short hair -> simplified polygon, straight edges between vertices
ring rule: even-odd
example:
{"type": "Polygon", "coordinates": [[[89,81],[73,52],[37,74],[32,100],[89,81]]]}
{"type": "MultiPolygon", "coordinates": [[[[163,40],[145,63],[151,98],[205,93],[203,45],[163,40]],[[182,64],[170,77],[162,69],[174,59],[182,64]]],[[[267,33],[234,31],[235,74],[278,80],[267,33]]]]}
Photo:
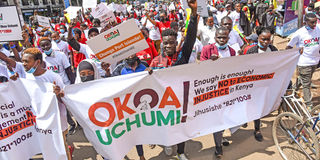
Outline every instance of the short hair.
{"type": "Polygon", "coordinates": [[[39,43],[41,43],[41,42],[46,40],[50,42],[52,41],[47,37],[42,37],[39,39],[39,43]]]}
{"type": "Polygon", "coordinates": [[[232,22],[232,19],[228,16],[224,16],[221,20],[221,22],[225,20],[231,20],[232,22]]]}
{"type": "Polygon", "coordinates": [[[88,27],[85,23],[81,23],[80,26],[84,27],[88,27]]]}
{"type": "Polygon", "coordinates": [[[258,36],[263,33],[267,33],[274,34],[274,29],[271,27],[267,27],[259,26],[256,28],[256,32],[258,36]]]}
{"type": "Polygon", "coordinates": [[[97,28],[93,27],[94,28],[89,29],[88,34],[89,35],[93,32],[95,32],[99,34],[99,30],[97,28]]]}
{"type": "Polygon", "coordinates": [[[172,36],[177,37],[177,32],[175,32],[175,31],[171,29],[167,29],[162,32],[162,37],[168,36],[172,36]]]}
{"type": "Polygon", "coordinates": [[[94,18],[93,21],[93,23],[98,23],[99,26],[101,22],[100,21],[98,18],[94,18]]]}
{"type": "Polygon", "coordinates": [[[54,31],[53,33],[52,31],[52,36],[54,34],[58,34],[59,36],[59,32],[58,31],[54,31]]]}
{"type": "Polygon", "coordinates": [[[177,22],[171,22],[170,27],[170,28],[177,27],[179,26],[177,22]]]}
{"type": "Polygon", "coordinates": [[[25,50],[24,50],[23,54],[31,54],[33,56],[34,60],[38,60],[39,59],[42,63],[42,55],[41,51],[37,48],[29,48],[25,50]]]}
{"type": "Polygon", "coordinates": [[[79,34],[81,37],[82,31],[80,29],[76,28],[73,29],[73,30],[75,34],[79,34]]]}
{"type": "Polygon", "coordinates": [[[317,18],[315,14],[313,13],[307,13],[305,16],[304,21],[308,21],[312,18],[317,18]]]}
{"type": "Polygon", "coordinates": [[[220,32],[225,31],[230,32],[228,31],[230,30],[225,27],[220,27],[216,29],[216,34],[220,32]]]}

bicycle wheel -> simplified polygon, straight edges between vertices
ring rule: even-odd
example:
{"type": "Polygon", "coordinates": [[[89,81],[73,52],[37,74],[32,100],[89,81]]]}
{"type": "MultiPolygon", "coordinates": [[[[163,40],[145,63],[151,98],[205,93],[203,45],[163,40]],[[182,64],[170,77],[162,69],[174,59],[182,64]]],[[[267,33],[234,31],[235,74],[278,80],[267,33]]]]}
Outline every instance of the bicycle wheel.
{"type": "MultiPolygon", "coordinates": [[[[319,115],[320,111],[320,105],[318,105],[314,107],[313,108],[310,112],[311,116],[313,116],[314,117],[319,115]]],[[[316,125],[317,125],[314,130],[318,138],[319,136],[320,138],[320,120],[319,120],[316,125]]]]}
{"type": "Polygon", "coordinates": [[[288,112],[284,112],[277,116],[277,117],[273,124],[272,133],[274,142],[279,152],[283,159],[288,160],[295,160],[308,159],[312,160],[315,159],[319,159],[319,142],[310,126],[311,125],[303,125],[303,121],[301,117],[292,113],[288,112]]]}

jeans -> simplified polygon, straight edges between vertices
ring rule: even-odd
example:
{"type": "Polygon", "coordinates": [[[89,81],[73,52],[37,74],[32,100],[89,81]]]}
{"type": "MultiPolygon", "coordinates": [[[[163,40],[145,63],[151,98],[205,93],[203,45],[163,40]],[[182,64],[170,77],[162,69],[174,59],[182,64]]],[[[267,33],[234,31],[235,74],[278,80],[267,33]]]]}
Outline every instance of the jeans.
{"type": "Polygon", "coordinates": [[[220,131],[215,133],[213,133],[215,145],[217,147],[221,147],[222,143],[222,138],[224,130],[220,131]]]}
{"type": "Polygon", "coordinates": [[[138,153],[139,158],[140,157],[144,155],[143,149],[143,145],[136,145],[136,149],[138,153]]]}
{"type": "Polygon", "coordinates": [[[304,101],[307,106],[312,106],[312,96],[310,88],[311,86],[311,82],[312,76],[317,66],[318,65],[314,65],[310,66],[298,66],[298,70],[299,76],[298,76],[295,88],[298,90],[302,84],[303,97],[304,101]]]}

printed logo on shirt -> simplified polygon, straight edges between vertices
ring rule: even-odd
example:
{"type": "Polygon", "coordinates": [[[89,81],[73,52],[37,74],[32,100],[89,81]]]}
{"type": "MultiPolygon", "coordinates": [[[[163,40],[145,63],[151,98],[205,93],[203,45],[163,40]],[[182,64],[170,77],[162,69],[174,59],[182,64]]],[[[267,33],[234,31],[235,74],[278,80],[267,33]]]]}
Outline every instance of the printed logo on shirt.
{"type": "Polygon", "coordinates": [[[138,55],[138,58],[141,60],[147,60],[145,61],[151,60],[151,58],[150,54],[146,54],[144,55],[138,55]]]}
{"type": "Polygon", "coordinates": [[[56,73],[59,73],[59,65],[58,67],[56,66],[48,66],[47,69],[52,71],[56,73]]]}
{"type": "Polygon", "coordinates": [[[104,38],[108,41],[118,36],[120,36],[120,33],[118,29],[116,30],[111,32],[105,35],[104,38]]]}
{"type": "Polygon", "coordinates": [[[320,37],[315,37],[317,38],[307,39],[309,40],[304,40],[304,47],[312,47],[318,45],[319,45],[319,39],[320,37]]]}
{"type": "Polygon", "coordinates": [[[3,14],[1,12],[0,17],[1,22],[3,19],[3,14]]]}

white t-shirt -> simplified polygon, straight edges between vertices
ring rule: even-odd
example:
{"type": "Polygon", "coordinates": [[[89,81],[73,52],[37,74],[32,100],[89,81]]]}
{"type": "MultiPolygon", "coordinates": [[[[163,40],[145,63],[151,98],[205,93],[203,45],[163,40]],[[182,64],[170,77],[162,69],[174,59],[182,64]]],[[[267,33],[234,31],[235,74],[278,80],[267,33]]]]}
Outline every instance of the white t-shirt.
{"type": "MultiPolygon", "coordinates": [[[[149,38],[154,41],[157,40],[161,40],[161,38],[159,28],[154,25],[148,20],[146,26],[147,29],[148,27],[149,31],[149,38]]],[[[141,21],[142,23],[143,25],[147,19],[146,17],[143,17],[141,21]]]]}
{"type": "Polygon", "coordinates": [[[307,30],[306,27],[303,27],[298,30],[294,33],[292,38],[288,44],[288,46],[293,47],[296,45],[297,48],[303,47],[303,53],[300,57],[298,62],[298,66],[307,66],[316,65],[318,64],[320,59],[320,55],[319,51],[320,47],[319,43],[320,39],[320,27],[318,24],[315,29],[310,31],[307,30]]]}
{"type": "Polygon", "coordinates": [[[258,49],[258,53],[271,52],[270,46],[269,48],[268,46],[266,51],[264,51],[259,48],[258,49]]]}
{"type": "MultiPolygon", "coordinates": [[[[218,21],[219,25],[221,23],[221,19],[226,16],[227,16],[228,13],[225,9],[223,12],[219,11],[217,11],[216,17],[218,21]]],[[[240,16],[240,15],[239,14],[239,16],[240,16]]]]}
{"type": "Polygon", "coordinates": [[[50,56],[43,54],[44,56],[44,60],[46,63],[46,65],[47,69],[59,74],[63,81],[63,82],[65,85],[69,85],[70,83],[70,81],[68,77],[66,72],[65,71],[66,68],[70,67],[70,64],[68,59],[66,55],[63,53],[59,51],[53,51],[50,56]]]}
{"type": "Polygon", "coordinates": [[[9,79],[7,66],[0,64],[0,76],[3,76],[8,78],[9,79]]]}
{"type": "Polygon", "coordinates": [[[230,46],[236,43],[238,43],[240,47],[244,45],[244,43],[240,36],[236,31],[232,30],[231,31],[229,34],[229,39],[228,43],[230,46]]]}
{"type": "Polygon", "coordinates": [[[10,51],[9,51],[3,47],[0,49],[0,53],[1,52],[7,56],[8,58],[10,55],[10,51]]]}
{"type": "Polygon", "coordinates": [[[203,46],[214,43],[215,42],[214,37],[215,39],[215,31],[216,31],[215,27],[212,27],[210,30],[208,26],[203,26],[198,28],[197,36],[200,36],[201,42],[203,46]]]}
{"type": "Polygon", "coordinates": [[[237,25],[237,26],[241,33],[243,33],[243,31],[240,25],[240,13],[239,13],[235,11],[234,11],[232,12],[231,12],[229,16],[232,20],[233,22],[233,26],[237,25]]]}
{"type": "Polygon", "coordinates": [[[87,59],[92,59],[95,63],[99,71],[101,77],[104,77],[105,75],[105,70],[103,70],[101,66],[101,62],[95,55],[89,46],[85,44],[80,44],[80,48],[79,52],[84,54],[85,55],[87,59]]]}
{"type": "MultiPolygon", "coordinates": [[[[26,78],[26,73],[22,63],[18,62],[16,62],[16,65],[14,69],[13,67],[13,71],[16,73],[18,73],[20,79],[21,78],[26,78]]],[[[13,74],[10,73],[9,68],[8,70],[8,75],[12,76],[13,74]]]]}
{"type": "MultiPolygon", "coordinates": [[[[47,71],[43,74],[39,76],[35,76],[32,74],[27,74],[27,79],[36,80],[36,81],[52,83],[53,85],[53,82],[56,82],[56,85],[60,87],[62,90],[64,87],[64,86],[63,82],[61,78],[58,74],[56,74],[49,70],[45,70],[47,71]]],[[[61,124],[62,131],[66,131],[64,130],[68,129],[67,116],[66,108],[64,104],[59,102],[58,102],[60,114],[61,124]]]]}
{"type": "MultiPolygon", "coordinates": [[[[197,57],[197,53],[201,52],[199,53],[201,53],[203,46],[201,42],[196,38],[196,40],[193,47],[188,63],[194,63],[196,61],[197,57]]],[[[179,41],[180,43],[182,37],[182,33],[180,32],[178,32],[177,40],[179,44],[179,41]]]]}
{"type": "Polygon", "coordinates": [[[64,53],[65,53],[65,54],[68,58],[69,56],[68,54],[70,51],[68,47],[68,43],[64,41],[60,40],[60,41],[61,42],[57,43],[54,41],[52,41],[52,49],[55,50],[60,51],[64,53]]]}

